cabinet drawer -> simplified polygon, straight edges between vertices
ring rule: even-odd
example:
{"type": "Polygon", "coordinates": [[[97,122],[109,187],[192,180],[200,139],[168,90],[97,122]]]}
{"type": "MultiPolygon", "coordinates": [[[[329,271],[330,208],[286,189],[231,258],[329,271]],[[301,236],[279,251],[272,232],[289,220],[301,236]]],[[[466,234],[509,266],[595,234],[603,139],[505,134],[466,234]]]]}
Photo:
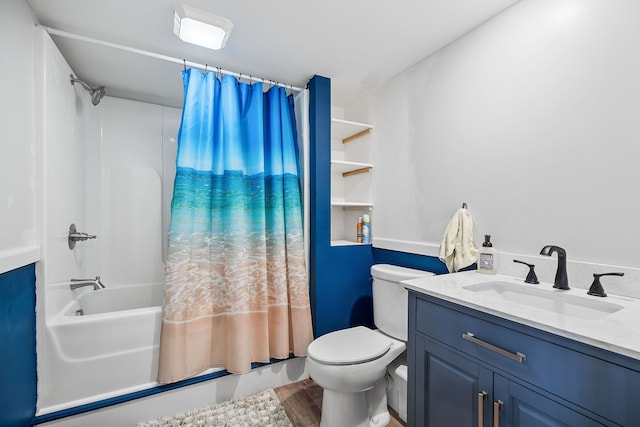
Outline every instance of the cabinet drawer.
{"type": "Polygon", "coordinates": [[[640,410],[629,396],[640,396],[640,373],[606,361],[515,330],[508,327],[509,321],[497,318],[495,323],[462,312],[465,308],[461,307],[459,311],[418,298],[416,304],[415,330],[498,369],[592,412],[623,425],[640,425],[640,410]],[[463,334],[471,334],[483,343],[463,338],[463,334]],[[522,354],[522,361],[515,360],[518,354],[522,354]]]}

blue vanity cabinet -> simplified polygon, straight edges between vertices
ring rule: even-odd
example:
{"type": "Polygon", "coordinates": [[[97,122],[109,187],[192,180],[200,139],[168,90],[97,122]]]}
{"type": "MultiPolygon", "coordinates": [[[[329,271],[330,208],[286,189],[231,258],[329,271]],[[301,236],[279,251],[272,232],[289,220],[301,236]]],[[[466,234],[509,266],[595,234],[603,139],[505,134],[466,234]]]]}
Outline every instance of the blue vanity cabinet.
{"type": "Polygon", "coordinates": [[[601,421],[597,421],[579,412],[573,410],[550,398],[546,397],[519,383],[508,379],[498,374],[494,374],[494,400],[490,403],[493,417],[498,419],[498,425],[502,427],[512,426],[525,427],[558,427],[565,426],[588,427],[618,424],[601,421]]]}
{"type": "MultiPolygon", "coordinates": [[[[493,379],[493,372],[472,360],[461,356],[423,337],[416,336],[415,341],[415,375],[409,374],[409,378],[421,379],[420,386],[416,387],[414,401],[408,403],[416,403],[414,422],[410,416],[408,425],[415,426],[478,426],[478,416],[482,417],[484,425],[491,425],[489,415],[485,409],[492,393],[493,379]]],[[[413,412],[410,404],[409,413],[413,412]]]]}
{"type": "Polygon", "coordinates": [[[409,304],[408,377],[408,425],[436,427],[514,426],[640,426],[640,365],[638,361],[530,327],[410,290],[409,304]]]}
{"type": "Polygon", "coordinates": [[[469,427],[497,425],[501,427],[513,426],[526,427],[546,427],[575,426],[586,427],[607,425],[589,418],[525,387],[519,383],[498,374],[478,362],[445,348],[430,340],[422,337],[416,337],[416,364],[415,377],[425,387],[417,387],[415,394],[415,406],[410,405],[409,410],[415,409],[415,422],[409,416],[409,425],[438,427],[452,426],[469,427]]]}

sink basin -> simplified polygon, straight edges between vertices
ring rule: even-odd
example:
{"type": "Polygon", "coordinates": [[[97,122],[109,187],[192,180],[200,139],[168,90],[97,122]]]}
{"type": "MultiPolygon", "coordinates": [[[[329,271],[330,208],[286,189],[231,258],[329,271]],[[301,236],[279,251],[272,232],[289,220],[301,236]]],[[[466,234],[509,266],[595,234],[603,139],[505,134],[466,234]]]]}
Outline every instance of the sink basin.
{"type": "Polygon", "coordinates": [[[519,285],[507,282],[493,281],[464,286],[464,289],[486,296],[493,297],[516,304],[543,310],[557,314],[564,315],[576,318],[590,320],[598,319],[621,310],[624,306],[594,298],[585,298],[564,293],[567,291],[554,291],[519,285]]]}

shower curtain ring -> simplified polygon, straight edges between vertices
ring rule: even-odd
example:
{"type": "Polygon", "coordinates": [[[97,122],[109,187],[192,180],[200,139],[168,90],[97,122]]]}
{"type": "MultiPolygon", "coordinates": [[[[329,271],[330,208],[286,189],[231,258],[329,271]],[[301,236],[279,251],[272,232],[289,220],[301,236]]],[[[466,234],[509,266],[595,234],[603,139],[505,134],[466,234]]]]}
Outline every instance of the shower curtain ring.
{"type": "Polygon", "coordinates": [[[187,71],[186,60],[187,59],[183,59],[184,69],[184,71],[187,71]]]}
{"type": "Polygon", "coordinates": [[[204,69],[205,73],[205,75],[208,71],[208,64],[205,64],[205,71],[204,69]]]}

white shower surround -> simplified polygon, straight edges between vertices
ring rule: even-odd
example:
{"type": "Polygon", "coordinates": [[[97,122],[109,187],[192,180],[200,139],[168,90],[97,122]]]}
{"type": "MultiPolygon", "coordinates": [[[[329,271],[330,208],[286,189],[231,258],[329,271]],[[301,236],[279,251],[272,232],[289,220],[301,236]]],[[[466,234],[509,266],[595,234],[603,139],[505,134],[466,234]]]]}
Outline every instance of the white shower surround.
{"type": "MultiPolygon", "coordinates": [[[[69,84],[68,78],[72,71],[49,36],[44,31],[36,29],[36,89],[44,96],[37,112],[39,150],[42,157],[41,191],[38,200],[43,219],[41,226],[42,260],[37,267],[38,416],[156,386],[161,307],[157,306],[75,317],[69,315],[79,307],[74,298],[87,291],[70,291],[68,279],[100,277],[109,292],[119,288],[126,292],[138,288],[164,286],[165,235],[168,229],[181,110],[106,96],[98,106],[92,106],[87,92],[69,84]],[[67,245],[67,230],[72,221],[80,231],[98,235],[97,239],[78,243],[72,252],[67,245]]],[[[143,419],[188,409],[196,402],[191,386],[171,391],[173,402],[153,411],[149,406],[149,400],[165,398],[156,395],[139,401],[59,420],[67,425],[99,422],[100,417],[116,412],[124,426],[143,419]]],[[[221,378],[196,387],[208,390],[206,405],[307,377],[303,359],[284,362],[280,368],[260,368],[260,379],[239,388],[224,389],[231,380],[221,378]]],[[[181,84],[178,72],[176,84],[181,84]]],[[[44,425],[58,425],[56,421],[44,425]]]]}
{"type": "Polygon", "coordinates": [[[41,263],[38,267],[38,415],[125,393],[155,383],[160,308],[122,311],[111,314],[66,318],[75,297],[69,286],[70,278],[90,278],[99,275],[109,289],[148,283],[163,283],[164,270],[163,249],[164,210],[163,177],[168,181],[169,201],[172,189],[171,166],[174,162],[180,110],[107,97],[97,106],[91,106],[88,94],[84,89],[70,85],[68,78],[72,71],[49,37],[37,29],[38,36],[38,59],[42,60],[39,81],[44,99],[41,105],[43,169],[44,245],[41,263]],[[68,248],[66,234],[70,223],[75,223],[79,230],[99,236],[96,240],[78,242],[73,252],[68,248]],[[118,339],[125,347],[118,349],[118,339]]]}

